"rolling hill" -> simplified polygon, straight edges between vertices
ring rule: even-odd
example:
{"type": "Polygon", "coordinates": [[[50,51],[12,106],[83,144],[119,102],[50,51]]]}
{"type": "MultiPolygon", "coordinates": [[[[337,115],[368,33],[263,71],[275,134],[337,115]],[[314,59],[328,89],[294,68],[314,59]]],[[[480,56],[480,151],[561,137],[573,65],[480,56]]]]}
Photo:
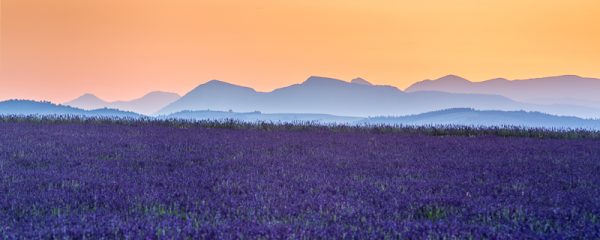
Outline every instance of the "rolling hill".
{"type": "Polygon", "coordinates": [[[364,119],[358,122],[363,124],[418,125],[451,125],[474,126],[516,126],[534,128],[577,129],[600,130],[600,120],[583,119],[575,117],[570,117],[556,116],[537,112],[515,111],[480,111],[472,109],[462,108],[458,109],[449,109],[414,115],[398,117],[377,117],[364,119]]]}
{"type": "Polygon", "coordinates": [[[85,110],[63,105],[59,105],[48,102],[41,102],[26,100],[9,100],[0,102],[0,115],[72,115],[94,117],[118,117],[137,118],[143,116],[136,113],[104,108],[92,110],[85,110]]]}

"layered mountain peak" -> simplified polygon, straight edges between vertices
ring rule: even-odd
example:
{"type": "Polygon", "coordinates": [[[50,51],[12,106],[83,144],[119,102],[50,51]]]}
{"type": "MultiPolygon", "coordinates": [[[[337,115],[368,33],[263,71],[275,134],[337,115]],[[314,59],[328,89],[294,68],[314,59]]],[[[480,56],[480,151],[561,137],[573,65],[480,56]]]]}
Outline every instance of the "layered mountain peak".
{"type": "Polygon", "coordinates": [[[325,77],[316,76],[312,76],[310,77],[301,84],[318,85],[336,84],[343,83],[347,83],[347,82],[337,79],[325,77]]]}
{"type": "Polygon", "coordinates": [[[212,80],[211,80],[203,84],[200,85],[218,85],[216,86],[221,85],[234,85],[220,80],[214,79],[212,80]]]}
{"type": "Polygon", "coordinates": [[[447,75],[442,77],[435,80],[433,81],[450,82],[470,82],[470,81],[466,79],[456,75],[454,75],[450,74],[452,75],[447,75]]]}
{"type": "Polygon", "coordinates": [[[77,98],[66,103],[64,104],[71,106],[88,110],[94,109],[101,108],[105,107],[107,104],[107,102],[94,95],[90,93],[87,93],[77,98]]]}
{"type": "Polygon", "coordinates": [[[207,89],[212,91],[225,90],[237,89],[241,90],[242,89],[248,91],[248,90],[253,91],[254,91],[254,89],[247,87],[237,85],[226,82],[219,80],[211,80],[207,82],[199,85],[191,91],[185,95],[193,94],[194,92],[201,91],[207,89]]]}
{"type": "Polygon", "coordinates": [[[447,75],[440,78],[433,80],[425,80],[415,83],[406,89],[405,91],[409,92],[420,91],[431,91],[452,92],[460,92],[460,90],[464,85],[468,85],[472,83],[468,80],[459,76],[455,75],[447,75]]]}
{"type": "Polygon", "coordinates": [[[505,96],[514,100],[538,104],[561,105],[577,105],[586,107],[597,108],[600,99],[600,95],[598,91],[600,88],[600,79],[582,77],[575,75],[563,75],[537,78],[509,80],[502,78],[497,78],[479,82],[470,82],[454,75],[450,75],[436,80],[427,80],[416,83],[405,90],[409,92],[426,91],[433,91],[455,93],[484,94],[497,95],[505,96]]]}
{"type": "Polygon", "coordinates": [[[538,81],[542,81],[547,83],[558,84],[574,85],[577,82],[587,82],[591,80],[594,82],[598,82],[598,79],[587,78],[581,77],[577,75],[559,75],[561,76],[556,76],[541,78],[537,78],[531,79],[529,80],[538,81]]]}
{"type": "Polygon", "coordinates": [[[570,74],[571,75],[567,75],[557,76],[557,78],[584,78],[578,75],[570,74]]]}
{"type": "MultiPolygon", "coordinates": [[[[251,88],[237,85],[218,80],[211,80],[202,84],[201,84],[180,98],[160,109],[154,114],[163,115],[186,110],[196,111],[201,110],[221,110],[226,111],[230,110],[241,111],[248,111],[247,109],[243,108],[241,103],[245,104],[250,102],[258,92],[251,88]]],[[[254,109],[249,111],[254,111],[254,109]]]]}
{"type": "Polygon", "coordinates": [[[351,83],[355,84],[371,86],[374,84],[372,84],[366,80],[362,78],[358,77],[359,78],[356,78],[352,80],[351,79],[351,83]]]}
{"type": "Polygon", "coordinates": [[[95,95],[90,93],[86,93],[81,96],[73,100],[74,101],[89,101],[102,102],[106,102],[95,95]]]}
{"type": "Polygon", "coordinates": [[[78,98],[82,99],[98,99],[99,101],[99,98],[93,94],[91,93],[86,93],[84,94],[78,98]]]}
{"type": "Polygon", "coordinates": [[[508,82],[511,81],[505,78],[495,78],[493,79],[487,80],[487,82],[508,82]]]}
{"type": "Polygon", "coordinates": [[[71,101],[64,103],[65,105],[86,110],[91,110],[103,108],[109,108],[149,115],[180,98],[179,94],[159,91],[154,91],[136,99],[125,101],[121,101],[107,102],[90,93],[87,93],[71,101]]]}
{"type": "Polygon", "coordinates": [[[180,97],[180,95],[176,93],[167,92],[159,91],[153,91],[143,96],[141,99],[148,98],[158,98],[160,97],[171,98],[175,99],[180,97]]]}

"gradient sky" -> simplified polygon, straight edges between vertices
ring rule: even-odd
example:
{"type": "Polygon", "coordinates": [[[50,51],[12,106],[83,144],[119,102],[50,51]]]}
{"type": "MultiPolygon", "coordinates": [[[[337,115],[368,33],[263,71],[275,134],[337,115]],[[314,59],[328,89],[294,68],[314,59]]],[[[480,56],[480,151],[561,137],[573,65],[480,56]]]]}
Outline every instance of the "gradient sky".
{"type": "Polygon", "coordinates": [[[183,94],[197,85],[214,78],[264,91],[300,82],[312,74],[349,80],[359,76],[375,83],[393,85],[403,89],[415,81],[455,74],[477,81],[496,77],[525,78],[567,74],[600,77],[600,0],[438,0],[252,0],[217,0],[213,1],[191,0],[0,0],[1,20],[0,99],[19,98],[64,102],[89,91],[107,100],[124,100],[134,98],[154,90],[164,90],[183,94]]]}

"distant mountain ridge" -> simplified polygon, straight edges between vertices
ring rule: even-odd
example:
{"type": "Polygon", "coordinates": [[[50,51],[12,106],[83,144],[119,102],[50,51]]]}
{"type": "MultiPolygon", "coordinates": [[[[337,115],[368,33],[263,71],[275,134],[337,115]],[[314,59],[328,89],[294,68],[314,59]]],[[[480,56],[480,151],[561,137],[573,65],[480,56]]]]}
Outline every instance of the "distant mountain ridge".
{"type": "MultiPolygon", "coordinates": [[[[353,83],[331,78],[312,76],[302,83],[295,84],[268,92],[258,92],[251,88],[239,86],[216,80],[210,81],[200,85],[174,102],[161,109],[157,114],[164,115],[187,110],[192,111],[207,110],[245,112],[260,111],[266,113],[272,113],[293,112],[327,114],[342,116],[356,116],[360,117],[390,115],[400,116],[427,112],[451,108],[472,108],[480,110],[496,110],[513,111],[517,110],[538,111],[556,115],[575,116],[586,118],[600,118],[600,110],[590,107],[582,107],[564,104],[543,105],[519,102],[500,95],[460,93],[452,93],[436,91],[414,91],[404,92],[397,88],[390,86],[372,85],[363,79],[356,79],[353,83]]],[[[449,80],[459,82],[464,81],[454,75],[449,80]]]]}
{"type": "Polygon", "coordinates": [[[359,84],[372,86],[373,84],[362,78],[355,78],[350,81],[350,83],[359,84]]]}
{"type": "Polygon", "coordinates": [[[139,98],[128,101],[123,101],[107,102],[90,93],[85,94],[71,101],[64,103],[66,105],[83,109],[88,110],[102,108],[113,108],[126,111],[130,111],[146,115],[150,115],[155,113],[164,107],[180,98],[179,94],[159,91],[153,91],[139,98]]]}
{"type": "Polygon", "coordinates": [[[482,82],[472,82],[457,75],[450,75],[434,80],[426,80],[413,84],[404,91],[392,86],[375,85],[362,78],[355,78],[348,82],[332,78],[313,76],[301,83],[279,88],[269,92],[259,92],[251,88],[240,86],[217,80],[213,80],[199,85],[182,97],[174,93],[162,92],[152,92],[134,100],[109,102],[103,100],[92,94],[85,94],[78,98],[63,104],[83,109],[113,108],[148,115],[165,115],[182,111],[202,111],[206,110],[221,111],[279,113],[293,112],[365,117],[385,115],[402,116],[452,108],[471,108],[481,110],[524,111],[538,111],[555,115],[568,116],[575,116],[583,118],[600,118],[600,79],[588,78],[571,75],[520,80],[509,80],[502,78],[493,79],[482,82]]]}
{"type": "Polygon", "coordinates": [[[322,114],[298,113],[277,113],[213,111],[184,111],[157,117],[148,117],[131,112],[126,112],[113,109],[107,109],[85,110],[62,105],[58,105],[48,102],[40,102],[25,100],[9,100],[0,102],[0,115],[16,115],[27,116],[31,115],[44,116],[77,116],[90,117],[162,119],[203,120],[223,120],[230,119],[245,122],[267,122],[282,123],[309,122],[325,124],[368,125],[412,125],[416,126],[431,125],[478,126],[488,127],[495,126],[513,126],[533,128],[564,129],[583,129],[600,131],[600,120],[592,120],[573,117],[562,117],[537,112],[515,111],[481,111],[467,108],[449,109],[405,116],[381,117],[368,117],[368,118],[322,114]]]}
{"type": "Polygon", "coordinates": [[[501,95],[519,101],[540,104],[558,104],[577,105],[595,108],[600,107],[600,79],[592,78],[587,78],[574,75],[568,75],[518,80],[509,80],[502,78],[498,78],[480,82],[473,82],[458,76],[453,75],[449,75],[435,80],[426,80],[415,83],[406,89],[407,92],[430,91],[437,91],[455,93],[469,93],[501,95]]]}
{"type": "Polygon", "coordinates": [[[93,110],[85,110],[63,105],[59,105],[48,102],[42,102],[27,100],[9,100],[0,102],[0,115],[71,115],[97,117],[120,117],[137,118],[143,116],[133,112],[122,111],[115,109],[102,108],[93,110]]]}
{"type": "Polygon", "coordinates": [[[374,124],[423,125],[446,125],[479,126],[488,127],[495,126],[513,126],[533,128],[566,129],[577,129],[600,130],[600,120],[583,119],[575,117],[556,116],[537,112],[513,111],[481,111],[465,108],[449,109],[431,112],[415,115],[396,117],[378,117],[363,119],[359,123],[374,124]]]}

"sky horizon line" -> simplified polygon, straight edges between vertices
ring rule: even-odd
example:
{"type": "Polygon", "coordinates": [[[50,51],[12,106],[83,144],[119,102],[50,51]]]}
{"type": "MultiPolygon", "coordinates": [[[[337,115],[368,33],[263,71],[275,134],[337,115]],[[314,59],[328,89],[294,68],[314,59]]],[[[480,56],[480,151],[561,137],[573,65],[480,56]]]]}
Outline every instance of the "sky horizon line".
{"type": "Polygon", "coordinates": [[[340,80],[361,77],[381,85],[389,85],[404,89],[414,82],[451,73],[476,81],[500,77],[515,79],[576,73],[583,76],[600,76],[600,0],[526,0],[516,1],[494,0],[425,0],[421,1],[403,0],[323,0],[264,0],[258,1],[236,0],[84,0],[0,0],[0,99],[22,97],[65,102],[84,92],[92,92],[110,101],[131,98],[157,89],[182,94],[205,80],[216,79],[265,91],[299,82],[311,75],[329,76],[340,80]]]}
{"type": "Polygon", "coordinates": [[[158,89],[150,90],[140,95],[130,96],[128,98],[116,99],[110,99],[92,91],[87,91],[79,93],[73,93],[73,97],[69,99],[57,101],[52,99],[43,99],[22,97],[4,98],[0,98],[0,101],[15,100],[23,100],[46,101],[59,104],[65,103],[86,95],[92,95],[104,101],[108,102],[129,101],[137,99],[151,93],[158,92],[174,93],[183,96],[193,90],[194,88],[212,81],[218,81],[242,87],[247,87],[259,92],[269,92],[296,84],[302,83],[312,77],[329,78],[346,82],[350,82],[354,79],[359,78],[363,79],[374,85],[387,86],[395,87],[402,91],[406,91],[412,85],[422,81],[431,80],[437,80],[445,77],[454,76],[459,77],[474,83],[487,81],[497,79],[505,79],[509,81],[528,80],[532,79],[556,77],[569,76],[574,76],[582,78],[587,78],[600,79],[600,77],[587,76],[576,74],[564,74],[518,78],[495,77],[484,79],[472,79],[456,74],[451,73],[437,77],[418,80],[411,83],[404,87],[388,84],[380,84],[376,81],[359,76],[348,79],[344,79],[330,76],[320,75],[310,75],[302,80],[291,84],[283,85],[270,89],[258,89],[248,84],[240,84],[220,79],[210,79],[200,82],[186,90],[179,92],[162,89],[158,89]]]}

